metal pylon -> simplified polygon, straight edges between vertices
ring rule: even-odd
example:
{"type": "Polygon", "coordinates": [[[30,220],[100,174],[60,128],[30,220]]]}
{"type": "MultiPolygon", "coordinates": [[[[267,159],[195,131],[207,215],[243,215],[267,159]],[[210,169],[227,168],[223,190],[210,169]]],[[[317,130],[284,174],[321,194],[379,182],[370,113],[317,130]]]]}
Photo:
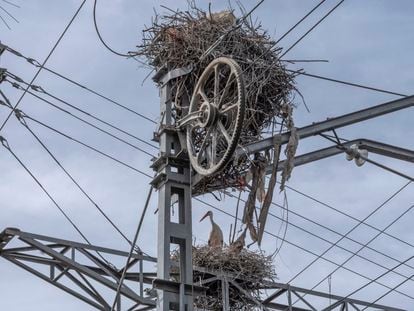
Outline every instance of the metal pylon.
{"type": "Polygon", "coordinates": [[[191,201],[191,180],[190,165],[187,157],[183,155],[183,144],[180,140],[176,130],[172,114],[173,104],[171,97],[171,85],[167,75],[153,78],[160,84],[160,107],[161,117],[159,130],[156,134],[159,143],[160,151],[159,156],[152,166],[157,174],[153,182],[154,187],[158,190],[158,250],[157,279],[154,284],[158,291],[157,310],[172,310],[189,311],[193,310],[192,263],[192,224],[191,201]],[[172,267],[171,257],[171,251],[174,246],[179,248],[179,265],[172,267]],[[171,213],[173,204],[177,205],[175,218],[171,213]]]}

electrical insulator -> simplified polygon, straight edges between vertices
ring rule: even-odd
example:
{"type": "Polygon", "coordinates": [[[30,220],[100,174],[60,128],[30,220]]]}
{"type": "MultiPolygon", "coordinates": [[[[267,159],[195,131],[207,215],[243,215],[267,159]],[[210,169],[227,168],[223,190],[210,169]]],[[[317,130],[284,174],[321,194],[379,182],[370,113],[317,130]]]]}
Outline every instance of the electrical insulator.
{"type": "Polygon", "coordinates": [[[359,167],[363,165],[366,161],[365,158],[369,157],[368,156],[368,150],[364,149],[360,149],[357,144],[354,144],[350,146],[350,152],[347,152],[346,154],[346,158],[348,161],[355,160],[355,164],[359,167]],[[355,156],[355,155],[359,155],[360,156],[355,156]]]}

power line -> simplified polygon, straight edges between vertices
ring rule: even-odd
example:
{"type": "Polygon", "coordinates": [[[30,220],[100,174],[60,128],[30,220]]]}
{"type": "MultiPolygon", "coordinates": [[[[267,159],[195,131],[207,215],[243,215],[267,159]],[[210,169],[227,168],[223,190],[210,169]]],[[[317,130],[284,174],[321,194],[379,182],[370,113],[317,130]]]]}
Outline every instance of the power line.
{"type": "MultiPolygon", "coordinates": [[[[378,280],[389,273],[390,272],[401,266],[403,264],[413,259],[414,257],[414,256],[412,256],[408,258],[401,263],[395,266],[391,269],[381,274],[377,277],[364,285],[360,287],[341,299],[336,302],[335,305],[338,305],[346,299],[365,288],[372,284],[374,282],[378,280]]],[[[413,277],[411,275],[411,277],[406,279],[403,283],[401,283],[396,287],[400,286],[407,281],[413,277]]],[[[391,287],[390,291],[394,291],[396,289],[392,288],[391,287]]],[[[366,306],[365,310],[367,308],[366,306]]]]}
{"type": "Polygon", "coordinates": [[[301,70],[294,70],[286,69],[287,71],[301,75],[310,77],[336,83],[350,86],[369,90],[387,94],[399,96],[403,97],[407,97],[408,95],[396,92],[386,90],[355,83],[350,82],[336,79],[319,75],[308,73],[301,70]]]}
{"type": "Polygon", "coordinates": [[[134,171],[147,177],[152,178],[152,176],[116,158],[106,153],[75,138],[56,129],[26,114],[25,113],[24,118],[31,120],[39,125],[48,129],[74,142],[93,151],[126,167],[134,171]]]}
{"type": "MultiPolygon", "coordinates": [[[[331,275],[333,274],[341,268],[353,258],[358,255],[360,251],[361,251],[368,245],[372,242],[384,232],[388,229],[399,220],[403,217],[414,208],[414,205],[412,205],[396,218],[388,225],[367,242],[363,245],[355,252],[343,262],[339,265],[331,272],[325,277],[311,288],[311,290],[315,289],[318,286],[324,281],[331,275]]],[[[402,262],[400,260],[398,266],[405,264],[406,264],[407,260],[402,262]]],[[[387,269],[387,273],[392,271],[395,269],[387,269]]],[[[307,295],[305,293],[302,297],[302,298],[307,295]]],[[[404,278],[408,278],[405,275],[404,278]]],[[[297,300],[294,304],[298,301],[300,300],[297,300]]]]}
{"type": "MultiPolygon", "coordinates": [[[[300,246],[285,239],[285,242],[298,248],[301,249],[306,252],[315,255],[313,256],[318,256],[318,255],[300,246]]],[[[370,279],[362,274],[350,269],[346,268],[343,268],[346,270],[365,278],[370,279]]],[[[150,175],[138,170],[134,169],[135,171],[148,177],[148,178],[152,178],[150,175]]],[[[327,261],[336,265],[338,265],[338,264],[330,260],[323,257],[320,257],[324,260],[327,261]]],[[[406,293],[398,292],[401,294],[414,299],[414,297],[404,294],[406,293]]],[[[266,233],[271,235],[272,236],[276,237],[277,236],[266,231],[266,233]]],[[[207,203],[196,198],[196,199],[205,204],[209,204],[207,203]]],[[[230,216],[235,217],[230,214],[223,211],[222,211],[230,216]]],[[[378,283],[388,288],[390,288],[381,283],[378,283]]],[[[33,119],[27,116],[24,117],[29,118],[29,119],[33,120],[33,119]]],[[[44,125],[46,124],[41,124],[43,125],[49,128],[51,127],[44,125]]],[[[63,136],[67,137],[67,134],[63,136]]]]}
{"type": "Polygon", "coordinates": [[[20,6],[15,4],[16,3],[13,3],[7,0],[1,0],[4,2],[17,8],[20,8],[20,6]]]}
{"type": "MultiPolygon", "coordinates": [[[[26,90],[26,93],[28,93],[34,97],[63,112],[67,114],[81,122],[99,131],[135,149],[144,153],[152,158],[154,155],[135,145],[109,132],[90,122],[78,116],[63,108],[56,105],[50,101],[45,99],[46,98],[41,97],[30,91],[26,90]]],[[[14,83],[11,84],[16,88],[20,89],[18,84],[14,83]]],[[[5,80],[9,83],[11,81],[5,80]]]]}
{"type": "MultiPolygon", "coordinates": [[[[334,265],[338,266],[339,264],[334,261],[319,255],[316,253],[308,249],[290,241],[287,239],[285,239],[284,242],[297,248],[301,250],[306,253],[313,255],[314,257],[318,257],[323,260],[334,265]]],[[[213,209],[218,211],[230,217],[234,218],[235,216],[223,210],[216,206],[206,202],[198,198],[195,198],[195,200],[208,206],[213,209]]],[[[343,267],[343,269],[354,274],[371,281],[372,279],[365,275],[349,268],[347,267],[343,267]]],[[[400,291],[396,291],[396,293],[398,293],[408,298],[413,299],[414,299],[414,297],[400,291]]],[[[391,287],[385,284],[378,281],[374,282],[388,289],[391,289],[391,287]]],[[[276,235],[266,230],[264,232],[269,235],[275,238],[280,238],[276,235]]]]}
{"type": "Polygon", "coordinates": [[[75,19],[83,6],[86,2],[86,0],[83,0],[81,4],[69,22],[53,47],[46,58],[43,62],[27,87],[19,99],[14,107],[0,127],[0,131],[2,130],[13,113],[16,108],[18,107],[29,88],[36,79],[37,77],[40,73],[44,66],[52,55],[55,50],[72,24],[75,19]]]}
{"type": "MultiPolygon", "coordinates": [[[[332,245],[311,262],[298,272],[295,276],[290,279],[287,283],[291,283],[294,280],[313,265],[315,263],[324,255],[341,241],[352,232],[361,225],[362,222],[360,222],[354,226],[349,230],[339,239],[332,245]]],[[[390,196],[381,204],[364,218],[363,221],[365,221],[378,211],[390,201],[406,188],[411,182],[408,182],[401,187],[390,196]]]]}
{"type": "MultiPolygon", "coordinates": [[[[339,235],[341,235],[340,233],[325,226],[321,225],[321,224],[311,220],[293,211],[290,212],[304,219],[322,227],[326,229],[339,235]]],[[[372,250],[377,252],[392,259],[397,261],[396,259],[383,253],[376,251],[378,250],[373,249],[372,250]]],[[[273,205],[283,208],[285,207],[283,207],[272,202],[272,206],[273,205]]],[[[272,216],[278,218],[277,216],[271,213],[269,214],[272,216]]],[[[360,242],[350,239],[356,243],[361,244],[360,242]]],[[[64,134],[60,132],[58,133],[67,137],[68,136],[64,134]]],[[[116,160],[117,162],[120,160],[117,160],[111,157],[112,160],[116,160]]],[[[45,126],[47,125],[43,124],[41,125],[45,126]]],[[[125,165],[125,163],[121,163],[124,165],[125,165]]],[[[104,155],[107,156],[108,158],[108,155],[104,155]]],[[[130,166],[127,167],[131,168],[130,166]]],[[[90,146],[87,147],[90,148],[90,146]]],[[[136,170],[133,168],[132,168],[132,169],[136,170]]],[[[347,239],[349,239],[348,236],[347,239]]]]}
{"type": "Polygon", "coordinates": [[[286,50],[284,52],[279,58],[281,58],[285,55],[292,49],[301,41],[311,32],[321,23],[342,4],[345,0],[342,0],[338,2],[336,6],[335,6],[316,23],[304,34],[294,43],[286,50]]]}
{"type": "MultiPolygon", "coordinates": [[[[341,233],[340,233],[325,226],[293,211],[290,211],[291,213],[317,225],[320,226],[325,229],[335,233],[342,236],[341,233]]],[[[46,125],[25,115],[25,117],[26,117],[47,127],[64,136],[68,138],[68,135],[64,134],[61,132],[57,131],[46,125]]],[[[394,258],[388,255],[371,248],[369,248],[376,252],[396,261],[399,261],[394,258]]],[[[136,169],[124,163],[120,163],[123,165],[134,170],[136,170],[136,169]]],[[[362,245],[362,243],[347,237],[347,239],[348,239],[354,242],[362,245]]],[[[272,202],[272,206],[273,205],[277,206],[283,208],[285,207],[279,205],[272,202]]],[[[85,146],[85,144],[84,144],[79,141],[75,140],[71,137],[69,138],[75,141],[82,144],[85,146]]],[[[119,163],[119,160],[109,156],[113,161],[114,160],[119,163]]],[[[271,213],[269,214],[273,217],[279,218],[279,217],[271,213]]],[[[289,222],[287,223],[289,223],[296,227],[298,227],[297,226],[289,222]]],[[[88,146],[86,146],[90,149],[92,148],[88,146]]],[[[92,149],[92,150],[97,151],[96,149],[92,149]]],[[[308,233],[313,235],[312,233],[308,232],[308,233]]],[[[108,155],[105,154],[106,158],[108,155]]],[[[324,203],[317,201],[322,204],[324,203]]],[[[228,194],[232,196],[230,193],[228,194]]],[[[299,229],[303,229],[301,228],[299,227],[299,229]]],[[[102,152],[98,152],[101,153],[102,155],[102,152]]]]}
{"type": "Polygon", "coordinates": [[[0,4],[0,9],[2,10],[10,17],[16,22],[19,23],[19,21],[8,11],[2,6],[0,4]]]}
{"type": "MultiPolygon", "coordinates": [[[[129,267],[132,255],[134,249],[132,246],[131,248],[126,261],[125,268],[123,269],[121,277],[119,281],[116,293],[113,304],[111,310],[115,310],[115,306],[118,301],[118,300],[123,283],[126,276],[127,271],[129,267]]],[[[153,188],[151,185],[148,193],[144,208],[139,221],[138,226],[133,239],[133,244],[134,246],[137,242],[139,235],[143,222],[150,200],[152,194],[153,188]]]]}
{"type": "MultiPolygon", "coordinates": [[[[152,144],[145,140],[140,138],[133,134],[120,128],[117,126],[102,119],[97,117],[91,113],[88,112],[50,93],[40,86],[36,85],[32,85],[31,88],[35,91],[39,93],[45,94],[67,106],[68,106],[94,119],[95,120],[100,122],[116,130],[137,140],[153,148],[158,149],[158,147],[152,144]]],[[[24,83],[25,85],[29,85],[24,80],[9,72],[5,74],[16,81],[24,83]]],[[[10,83],[15,87],[19,89],[24,89],[18,83],[12,82],[7,79],[5,80],[10,83]]]]}
{"type": "MultiPolygon", "coordinates": [[[[60,73],[56,71],[44,66],[43,70],[48,72],[76,86],[81,88],[105,100],[106,101],[115,105],[144,119],[154,124],[157,124],[157,122],[146,116],[108,97],[99,92],[92,89],[60,73]]],[[[40,63],[36,60],[25,56],[19,52],[7,46],[4,46],[9,52],[15,55],[24,59],[32,65],[36,67],[41,67],[40,63]]]]}
{"type": "Polygon", "coordinates": [[[0,15],[0,18],[5,25],[10,31],[11,29],[10,27],[4,18],[0,15]]]}
{"type": "MultiPolygon", "coordinates": [[[[325,238],[306,229],[299,225],[294,224],[293,222],[288,219],[284,219],[270,212],[269,211],[269,216],[279,220],[286,223],[286,229],[288,224],[289,225],[307,234],[317,238],[327,243],[354,255],[356,253],[342,246],[338,245],[334,245],[334,243],[325,238]]],[[[357,254],[356,255],[360,258],[364,260],[380,267],[386,270],[389,268],[364,256],[357,254]]],[[[301,217],[301,215],[290,210],[286,207],[277,204],[271,201],[271,204],[307,220],[308,220],[306,217],[301,217]]],[[[337,235],[342,236],[339,232],[330,229],[325,226],[313,221],[309,220],[310,221],[315,224],[337,234],[337,235]]],[[[347,237],[347,239],[364,247],[368,246],[367,245],[347,237]]],[[[394,258],[385,254],[383,255],[399,263],[402,262],[394,258]]],[[[226,194],[233,198],[238,199],[237,197],[226,190],[226,194]]],[[[286,238],[286,230],[281,239],[283,243],[286,238]]],[[[406,276],[396,271],[395,274],[399,275],[405,278],[406,276]]],[[[383,254],[372,248],[368,248],[381,254],[383,254]]],[[[406,265],[409,267],[414,269],[414,266],[406,265]]],[[[239,200],[243,202],[247,202],[245,200],[241,199],[239,200]]]]}
{"type": "Polygon", "coordinates": [[[93,16],[94,26],[99,39],[101,42],[109,51],[118,56],[125,57],[132,57],[134,53],[128,52],[128,54],[126,54],[120,53],[111,48],[103,39],[100,33],[97,23],[96,12],[97,0],[94,0],[93,12],[93,16]]]}
{"type": "MultiPolygon", "coordinates": [[[[286,188],[291,190],[315,202],[336,212],[347,217],[348,218],[358,223],[364,224],[366,226],[378,232],[382,230],[362,220],[344,212],[326,203],[319,200],[314,197],[304,193],[296,189],[289,186],[286,186],[286,188]]],[[[413,248],[414,248],[414,244],[413,244],[386,232],[382,234],[385,235],[395,240],[413,248]]]]}
{"type": "MultiPolygon", "coordinates": [[[[57,202],[40,182],[37,178],[30,170],[15,153],[11,148],[8,142],[4,137],[0,136],[0,141],[5,149],[9,151],[10,153],[30,176],[46,195],[50,200],[53,204],[60,212],[65,218],[79,234],[90,246],[91,244],[87,237],[82,232],[79,228],[69,216],[57,202]]],[[[96,251],[99,256],[107,263],[113,266],[110,262],[105,259],[98,251],[96,251]]]]}
{"type": "Polygon", "coordinates": [[[275,43],[275,45],[285,38],[286,36],[298,26],[309,16],[319,7],[327,0],[322,0],[314,7],[304,16],[294,25],[278,39],[275,43]]]}
{"type": "MultiPolygon", "coordinates": [[[[297,216],[298,216],[304,219],[322,227],[330,231],[342,236],[340,233],[327,227],[309,219],[291,210],[290,212],[297,216]]],[[[286,222],[301,230],[308,233],[309,234],[319,238],[331,244],[333,243],[329,241],[304,229],[288,221],[286,222]]],[[[390,256],[371,248],[369,248],[387,257],[396,261],[398,261],[398,260],[390,256]]],[[[54,129],[53,130],[56,132],[68,138],[68,135],[62,133],[54,129]]],[[[350,240],[361,245],[363,244],[361,243],[348,237],[346,238],[350,240]]],[[[135,170],[133,171],[137,171],[136,169],[124,163],[120,164],[125,165],[129,168],[135,170]]],[[[106,157],[109,157],[119,163],[121,162],[120,161],[116,159],[105,154],[106,157]]],[[[80,143],[85,146],[86,145],[70,137],[70,139],[76,142],[80,143]]],[[[270,213],[272,217],[280,219],[277,215],[270,213]]],[[[273,202],[271,204],[282,208],[285,208],[283,207],[273,202]]],[[[42,125],[48,127],[46,128],[52,129],[52,128],[48,126],[43,123],[39,123],[42,125]]],[[[138,172],[146,175],[144,176],[150,177],[149,175],[142,172],[138,172]]],[[[24,115],[24,117],[26,117],[34,121],[34,120],[28,116],[24,115]]],[[[93,147],[87,146],[90,150],[93,147]]],[[[232,194],[228,193],[230,196],[234,197],[232,194]]],[[[103,153],[99,151],[98,151],[101,155],[103,153]]],[[[372,262],[376,265],[378,263],[372,262]]],[[[92,149],[92,150],[97,151],[96,149],[92,149]]],[[[40,122],[36,120],[35,122],[40,122]]],[[[338,246],[336,246],[340,248],[342,247],[338,246]]],[[[364,259],[369,260],[369,259],[364,258],[364,259]]],[[[384,268],[386,267],[381,266],[384,268]]]]}
{"type": "Polygon", "coordinates": [[[389,294],[397,289],[404,284],[409,280],[413,279],[414,278],[414,274],[408,278],[404,280],[385,293],[375,300],[361,310],[362,311],[366,310],[368,308],[379,301],[380,300],[389,294]]]}
{"type": "Polygon", "coordinates": [[[100,213],[110,224],[127,242],[130,246],[136,247],[126,236],[119,228],[109,217],[102,209],[91,197],[84,189],[75,179],[61,163],[51,151],[33,131],[28,125],[23,118],[24,116],[19,109],[15,110],[16,116],[20,122],[31,134],[42,147],[70,179],[75,185],[85,196],[100,213]]]}

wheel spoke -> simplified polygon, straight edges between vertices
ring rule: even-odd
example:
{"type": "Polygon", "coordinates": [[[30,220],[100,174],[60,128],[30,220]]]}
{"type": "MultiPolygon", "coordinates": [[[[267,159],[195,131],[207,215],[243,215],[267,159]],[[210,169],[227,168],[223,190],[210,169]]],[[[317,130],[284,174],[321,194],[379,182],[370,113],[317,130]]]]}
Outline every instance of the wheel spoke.
{"type": "Polygon", "coordinates": [[[238,107],[238,106],[237,102],[236,104],[231,105],[221,110],[220,113],[226,113],[238,107]]]}
{"type": "Polygon", "coordinates": [[[226,82],[225,86],[223,90],[223,92],[218,103],[218,108],[220,109],[223,104],[223,101],[228,92],[228,91],[230,88],[230,86],[234,79],[233,78],[233,72],[231,72],[226,82]]]}
{"type": "Polygon", "coordinates": [[[201,143],[198,154],[197,155],[197,162],[200,163],[201,157],[203,153],[206,153],[206,148],[207,142],[210,136],[212,131],[212,127],[210,127],[207,131],[202,143],[201,143]]]}
{"type": "Polygon", "coordinates": [[[218,125],[220,129],[221,132],[225,138],[228,144],[232,143],[231,142],[231,137],[224,126],[221,121],[218,121],[218,125]]]}
{"type": "Polygon", "coordinates": [[[216,164],[216,160],[217,142],[217,130],[218,129],[214,130],[212,134],[211,151],[211,162],[210,167],[215,165],[216,164]]]}
{"type": "Polygon", "coordinates": [[[218,63],[214,68],[214,101],[213,99],[214,104],[217,108],[218,107],[219,85],[219,67],[218,69],[219,65],[218,63]]]}
{"type": "Polygon", "coordinates": [[[209,102],[209,100],[203,89],[199,88],[201,89],[197,92],[201,95],[202,99],[206,102],[209,102]]]}

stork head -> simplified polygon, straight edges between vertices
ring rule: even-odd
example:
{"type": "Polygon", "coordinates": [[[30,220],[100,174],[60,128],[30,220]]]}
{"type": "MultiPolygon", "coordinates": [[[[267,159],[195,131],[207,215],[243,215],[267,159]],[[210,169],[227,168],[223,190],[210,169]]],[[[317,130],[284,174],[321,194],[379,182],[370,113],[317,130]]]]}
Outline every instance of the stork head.
{"type": "Polygon", "coordinates": [[[212,211],[208,211],[200,220],[200,222],[204,220],[207,216],[212,217],[213,215],[212,211]]]}

